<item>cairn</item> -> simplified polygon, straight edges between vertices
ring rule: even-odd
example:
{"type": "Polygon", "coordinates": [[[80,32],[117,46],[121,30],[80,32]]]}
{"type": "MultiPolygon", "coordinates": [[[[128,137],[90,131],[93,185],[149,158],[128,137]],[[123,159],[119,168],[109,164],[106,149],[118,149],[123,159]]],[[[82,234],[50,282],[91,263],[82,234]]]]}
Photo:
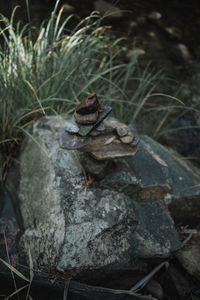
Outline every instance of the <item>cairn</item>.
{"type": "Polygon", "coordinates": [[[137,152],[139,140],[138,136],[131,131],[128,126],[116,120],[112,119],[106,120],[106,118],[113,108],[100,104],[95,93],[92,93],[77,107],[72,117],[67,122],[66,128],[62,129],[61,138],[61,147],[70,150],[78,150],[84,153],[81,157],[81,162],[85,170],[96,177],[101,178],[105,175],[105,172],[108,167],[110,162],[117,158],[132,156],[137,152]]]}

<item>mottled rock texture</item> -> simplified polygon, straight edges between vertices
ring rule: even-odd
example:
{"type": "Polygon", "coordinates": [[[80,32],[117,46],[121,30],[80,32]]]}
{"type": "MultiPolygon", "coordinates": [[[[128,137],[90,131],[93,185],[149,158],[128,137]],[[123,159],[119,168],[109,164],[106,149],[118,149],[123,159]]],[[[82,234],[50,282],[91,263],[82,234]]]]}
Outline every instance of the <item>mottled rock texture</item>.
{"type": "MultiPolygon", "coordinates": [[[[139,268],[139,262],[144,258],[165,258],[180,248],[180,243],[171,217],[165,205],[166,199],[171,204],[178,199],[185,199],[194,195],[194,190],[187,188],[197,183],[196,179],[177,161],[173,159],[169,152],[147,136],[142,137],[138,152],[135,157],[118,160],[114,160],[112,167],[103,179],[90,186],[83,188],[86,183],[78,152],[60,148],[60,134],[61,128],[65,128],[67,120],[61,117],[43,117],[33,124],[29,130],[31,137],[27,137],[24,142],[16,169],[19,175],[16,188],[24,229],[24,233],[21,239],[21,247],[25,253],[30,248],[33,259],[35,265],[56,265],[74,274],[84,271],[93,270],[123,270],[139,268]],[[187,193],[184,193],[186,187],[187,193]]],[[[200,192],[195,190],[196,195],[200,192]]]]}

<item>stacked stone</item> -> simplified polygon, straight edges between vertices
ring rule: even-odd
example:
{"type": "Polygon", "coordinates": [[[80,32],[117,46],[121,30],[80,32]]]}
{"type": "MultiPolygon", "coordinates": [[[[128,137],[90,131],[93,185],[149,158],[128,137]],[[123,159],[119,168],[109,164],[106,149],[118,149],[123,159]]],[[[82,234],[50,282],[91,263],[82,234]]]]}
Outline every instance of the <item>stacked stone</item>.
{"type": "Polygon", "coordinates": [[[111,107],[100,104],[95,93],[92,93],[77,107],[74,114],[68,122],[66,128],[62,130],[61,141],[61,147],[71,150],[77,149],[82,152],[86,152],[96,160],[110,160],[121,157],[132,156],[136,153],[139,139],[125,124],[115,120],[104,120],[112,110],[111,107]]]}

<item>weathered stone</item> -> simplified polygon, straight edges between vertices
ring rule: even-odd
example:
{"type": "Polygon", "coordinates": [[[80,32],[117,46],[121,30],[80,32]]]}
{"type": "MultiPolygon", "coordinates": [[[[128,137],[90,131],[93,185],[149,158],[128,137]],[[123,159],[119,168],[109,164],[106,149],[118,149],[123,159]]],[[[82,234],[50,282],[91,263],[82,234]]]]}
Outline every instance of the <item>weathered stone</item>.
{"type": "MultiPolygon", "coordinates": [[[[78,129],[72,125],[75,123],[73,118],[71,118],[72,124],[71,128],[69,124],[64,133],[62,129],[61,146],[67,149],[78,149],[81,151],[90,153],[95,159],[99,160],[103,160],[114,159],[119,157],[132,156],[136,153],[137,149],[137,145],[139,141],[138,137],[134,135],[128,127],[124,124],[116,120],[111,119],[106,121],[102,124],[103,119],[102,118],[97,128],[95,124],[91,125],[92,129],[91,132],[89,126],[79,126],[78,134],[72,132],[78,129]]],[[[78,115],[80,116],[85,118],[89,115],[78,115]]],[[[74,114],[75,119],[78,114],[74,114]]],[[[107,111],[107,108],[103,109],[107,111]]],[[[103,110],[102,112],[99,114],[103,114],[103,110]]],[[[90,171],[93,173],[93,170],[90,171]]]]}
{"type": "MultiPolygon", "coordinates": [[[[24,142],[19,160],[18,195],[20,208],[24,226],[24,233],[21,239],[21,247],[26,254],[30,248],[34,266],[49,265],[57,265],[72,274],[90,270],[106,269],[113,272],[117,269],[136,269],[136,260],[144,258],[167,257],[174,251],[180,248],[180,244],[172,220],[160,204],[154,201],[148,201],[144,203],[138,203],[134,200],[134,196],[130,197],[121,192],[98,187],[94,186],[83,189],[85,181],[79,159],[75,156],[74,152],[59,147],[60,127],[65,128],[65,120],[58,117],[46,117],[37,121],[31,126],[30,131],[35,140],[27,137],[24,142]]],[[[116,163],[116,169],[109,169],[108,177],[120,172],[116,163]]]]}
{"type": "Polygon", "coordinates": [[[94,176],[98,178],[102,178],[106,176],[108,171],[108,167],[112,167],[112,162],[108,160],[97,160],[90,156],[89,154],[85,153],[84,154],[80,153],[80,161],[85,171],[94,176]]]}
{"type": "Polygon", "coordinates": [[[85,115],[93,113],[98,111],[99,105],[100,105],[97,98],[96,93],[93,93],[86,97],[86,98],[76,109],[76,111],[78,114],[85,115]]]}
{"type": "Polygon", "coordinates": [[[146,136],[142,136],[140,141],[139,150],[133,158],[125,158],[128,164],[137,178],[141,183],[142,188],[138,195],[138,200],[142,199],[157,199],[165,197],[165,202],[168,206],[170,211],[177,222],[182,221],[191,222],[199,222],[200,217],[199,216],[200,204],[199,200],[200,194],[200,188],[199,186],[200,178],[195,168],[189,164],[183,163],[183,160],[181,156],[174,152],[173,153],[150,138],[146,136]],[[149,191],[148,192],[145,197],[145,191],[149,191]]]}
{"type": "Polygon", "coordinates": [[[66,124],[65,132],[66,131],[70,133],[77,133],[79,132],[79,128],[74,119],[74,116],[72,116],[69,120],[69,122],[67,119],[66,124]]]}
{"type": "Polygon", "coordinates": [[[113,165],[112,170],[112,171],[107,174],[109,176],[105,176],[99,183],[99,187],[102,189],[108,189],[116,191],[121,193],[122,192],[127,195],[135,199],[135,195],[141,190],[141,184],[140,182],[131,171],[129,167],[125,162],[124,159],[117,159],[115,160],[114,161],[115,165],[113,165]]]}
{"type": "Polygon", "coordinates": [[[99,135],[105,131],[105,126],[103,122],[101,123],[99,123],[101,124],[90,132],[90,136],[95,136],[99,135]]]}
{"type": "Polygon", "coordinates": [[[105,128],[104,122],[103,122],[99,124],[95,129],[100,132],[102,132],[106,129],[105,128]]]}
{"type": "Polygon", "coordinates": [[[113,132],[119,130],[117,129],[122,127],[124,128],[127,128],[128,131],[128,126],[127,126],[123,123],[119,121],[118,120],[113,118],[110,118],[106,120],[105,119],[104,124],[105,126],[108,131],[109,132],[113,132]]]}
{"type": "Polygon", "coordinates": [[[79,128],[78,135],[83,136],[84,137],[88,135],[88,133],[90,133],[92,129],[93,131],[93,125],[83,125],[85,126],[80,126],[79,128]]]}
{"type": "Polygon", "coordinates": [[[90,132],[90,136],[94,137],[100,135],[101,133],[101,132],[95,129],[90,132]]]}
{"type": "Polygon", "coordinates": [[[97,121],[94,124],[86,126],[87,125],[81,126],[80,125],[79,130],[78,134],[82,136],[86,136],[87,135],[93,130],[97,128],[101,123],[108,115],[111,112],[112,108],[107,106],[105,106],[102,112],[99,112],[97,121]]]}
{"type": "Polygon", "coordinates": [[[122,137],[127,135],[128,134],[128,130],[127,126],[122,126],[120,127],[116,127],[116,131],[119,137],[122,137]]]}
{"type": "Polygon", "coordinates": [[[139,141],[140,141],[139,136],[135,135],[133,140],[131,144],[129,145],[134,146],[138,145],[139,141]]]}
{"type": "Polygon", "coordinates": [[[98,136],[91,138],[91,142],[79,149],[84,152],[90,152],[94,158],[98,159],[98,160],[119,158],[118,157],[132,156],[136,153],[137,149],[137,147],[132,147],[128,144],[121,143],[121,141],[112,134],[113,135],[107,134],[98,136]]]}
{"type": "Polygon", "coordinates": [[[130,132],[127,132],[129,133],[125,136],[119,137],[119,138],[121,141],[122,142],[125,144],[131,144],[133,142],[134,138],[134,134],[130,132]]]}
{"type": "Polygon", "coordinates": [[[96,111],[96,112],[88,114],[86,114],[82,115],[76,112],[74,114],[74,118],[75,118],[77,123],[83,125],[88,125],[92,124],[96,122],[98,117],[98,111],[96,111]]]}
{"type": "Polygon", "coordinates": [[[91,142],[91,137],[87,136],[80,136],[73,133],[66,132],[66,129],[63,129],[59,132],[61,132],[60,146],[69,150],[79,149],[91,142]]]}

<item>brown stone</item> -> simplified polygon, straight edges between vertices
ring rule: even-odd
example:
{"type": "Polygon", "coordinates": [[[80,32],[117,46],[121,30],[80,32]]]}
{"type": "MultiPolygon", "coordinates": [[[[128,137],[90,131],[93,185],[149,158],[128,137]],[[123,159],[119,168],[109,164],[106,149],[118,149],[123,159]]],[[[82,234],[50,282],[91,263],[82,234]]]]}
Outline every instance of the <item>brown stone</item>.
{"type": "MultiPolygon", "coordinates": [[[[98,117],[95,123],[90,125],[80,125],[79,123],[79,129],[78,134],[82,136],[87,136],[85,135],[91,134],[89,133],[96,129],[99,130],[99,129],[98,129],[102,122],[108,115],[111,112],[112,108],[108,106],[105,106],[102,112],[99,112],[98,117]]],[[[101,131],[102,127],[100,127],[100,129],[101,131]]]]}
{"type": "Polygon", "coordinates": [[[137,149],[137,146],[130,146],[130,144],[125,144],[120,141],[117,137],[113,136],[113,134],[103,134],[105,135],[101,135],[94,137],[92,137],[91,142],[81,148],[80,147],[80,151],[86,152],[90,152],[94,158],[98,159],[98,160],[119,158],[118,157],[132,156],[136,153],[137,149]]]}
{"type": "Polygon", "coordinates": [[[97,111],[99,107],[99,103],[97,98],[96,93],[93,93],[86,97],[86,99],[77,107],[76,112],[79,114],[84,115],[93,113],[97,111]]]}
{"type": "Polygon", "coordinates": [[[74,114],[75,119],[77,123],[83,125],[87,125],[92,124],[96,122],[98,117],[98,111],[95,112],[87,114],[83,114],[83,115],[76,112],[74,114]]]}

